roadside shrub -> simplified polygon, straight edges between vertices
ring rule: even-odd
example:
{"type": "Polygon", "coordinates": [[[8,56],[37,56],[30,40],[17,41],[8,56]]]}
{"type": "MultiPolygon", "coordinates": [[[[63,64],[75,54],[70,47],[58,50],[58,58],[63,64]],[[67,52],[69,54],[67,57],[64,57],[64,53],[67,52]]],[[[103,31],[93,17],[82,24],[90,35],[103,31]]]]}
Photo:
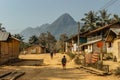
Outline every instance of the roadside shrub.
{"type": "Polygon", "coordinates": [[[67,53],[66,53],[71,59],[75,58],[75,54],[69,52],[67,53]]]}
{"type": "Polygon", "coordinates": [[[81,59],[80,61],[79,57],[76,57],[74,61],[76,64],[81,64],[81,59]]]}
{"type": "Polygon", "coordinates": [[[118,67],[115,71],[115,75],[120,75],[120,67],[118,67]]]}
{"type": "Polygon", "coordinates": [[[63,54],[64,54],[64,50],[63,52],[60,48],[59,52],[63,54]]]}

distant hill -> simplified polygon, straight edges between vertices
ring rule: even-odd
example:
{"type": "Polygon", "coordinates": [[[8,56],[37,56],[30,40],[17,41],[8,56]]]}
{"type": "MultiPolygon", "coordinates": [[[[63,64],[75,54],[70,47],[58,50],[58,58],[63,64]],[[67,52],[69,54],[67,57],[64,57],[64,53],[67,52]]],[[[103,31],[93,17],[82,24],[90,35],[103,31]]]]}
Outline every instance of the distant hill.
{"type": "MultiPolygon", "coordinates": [[[[56,38],[57,39],[59,39],[59,36],[64,33],[66,33],[68,36],[73,35],[77,33],[77,22],[68,14],[66,13],[62,15],[58,18],[51,24],[44,24],[38,27],[34,28],[29,27],[22,31],[20,34],[23,35],[25,40],[28,41],[29,37],[31,37],[33,35],[37,35],[37,36],[44,32],[47,32],[48,31],[52,33],[56,38]]],[[[82,23],[81,26],[83,25],[82,23]]]]}

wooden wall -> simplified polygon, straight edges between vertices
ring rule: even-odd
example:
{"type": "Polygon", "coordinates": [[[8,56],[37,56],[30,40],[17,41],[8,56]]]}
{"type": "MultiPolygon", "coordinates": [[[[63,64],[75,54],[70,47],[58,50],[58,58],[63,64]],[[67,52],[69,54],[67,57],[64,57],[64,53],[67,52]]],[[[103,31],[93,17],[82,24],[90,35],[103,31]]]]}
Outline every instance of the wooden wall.
{"type": "Polygon", "coordinates": [[[19,52],[19,46],[20,42],[17,40],[13,38],[11,38],[6,41],[4,41],[0,42],[0,46],[1,44],[0,49],[1,53],[0,60],[0,64],[1,64],[11,59],[18,58],[19,52]]]}
{"type": "Polygon", "coordinates": [[[34,54],[38,53],[37,54],[41,53],[45,53],[46,52],[44,47],[43,49],[41,46],[34,45],[36,46],[32,46],[27,49],[27,53],[31,54],[32,53],[36,53],[34,54]]]}

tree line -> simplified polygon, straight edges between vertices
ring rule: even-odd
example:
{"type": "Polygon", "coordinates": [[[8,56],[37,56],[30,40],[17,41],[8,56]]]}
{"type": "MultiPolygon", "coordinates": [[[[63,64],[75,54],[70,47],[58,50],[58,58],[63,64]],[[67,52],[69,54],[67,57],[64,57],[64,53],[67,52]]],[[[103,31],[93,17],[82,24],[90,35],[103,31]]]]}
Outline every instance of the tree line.
{"type": "Polygon", "coordinates": [[[45,32],[47,33],[42,33],[38,36],[34,35],[30,37],[28,42],[23,42],[24,38],[23,40],[24,37],[19,34],[15,34],[14,37],[18,38],[20,41],[21,39],[20,48],[21,51],[31,46],[35,45],[39,45],[46,48],[47,50],[47,52],[53,51],[57,52],[62,51],[60,52],[64,52],[65,48],[65,44],[64,40],[65,42],[68,38],[69,37],[65,34],[61,34],[59,40],[55,40],[57,39],[49,32],[45,32]]]}

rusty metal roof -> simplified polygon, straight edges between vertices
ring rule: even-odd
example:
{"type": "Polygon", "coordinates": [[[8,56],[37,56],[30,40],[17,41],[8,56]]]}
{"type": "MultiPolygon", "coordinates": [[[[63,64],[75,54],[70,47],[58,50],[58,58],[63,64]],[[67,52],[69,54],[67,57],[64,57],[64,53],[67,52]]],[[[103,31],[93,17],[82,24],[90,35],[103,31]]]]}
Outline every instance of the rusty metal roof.
{"type": "Polygon", "coordinates": [[[8,38],[10,34],[11,33],[0,31],[0,41],[6,41],[8,38]]]}
{"type": "Polygon", "coordinates": [[[110,30],[114,32],[116,35],[120,35],[120,28],[111,28],[110,30]]]}

